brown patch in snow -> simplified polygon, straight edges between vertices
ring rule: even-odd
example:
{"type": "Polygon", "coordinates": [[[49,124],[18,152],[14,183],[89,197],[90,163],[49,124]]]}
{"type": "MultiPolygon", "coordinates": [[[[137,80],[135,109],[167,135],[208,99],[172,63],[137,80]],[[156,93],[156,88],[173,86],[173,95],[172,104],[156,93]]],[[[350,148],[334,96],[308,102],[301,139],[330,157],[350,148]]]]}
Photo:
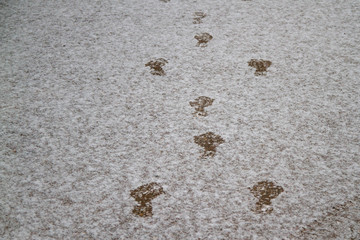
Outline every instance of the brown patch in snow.
{"type": "Polygon", "coordinates": [[[155,75],[164,76],[165,74],[165,72],[162,67],[165,66],[168,62],[167,60],[162,58],[157,58],[159,59],[152,60],[145,64],[146,67],[150,67],[152,70],[151,69],[151,74],[155,75]]]}
{"type": "Polygon", "coordinates": [[[206,14],[200,11],[199,12],[195,12],[194,15],[193,22],[194,24],[198,24],[202,23],[202,19],[206,17],[206,14]]]}
{"type": "Polygon", "coordinates": [[[213,101],[215,100],[205,96],[201,96],[197,98],[193,101],[189,102],[191,106],[195,108],[196,112],[192,113],[195,115],[200,116],[206,116],[208,115],[206,111],[205,112],[205,107],[211,106],[213,101]]]}
{"type": "Polygon", "coordinates": [[[252,59],[248,62],[248,66],[250,66],[256,69],[255,74],[255,75],[259,76],[260,75],[265,75],[265,73],[267,70],[267,68],[271,66],[272,62],[267,60],[259,59],[252,59]]]}
{"type": "Polygon", "coordinates": [[[215,155],[216,151],[216,147],[225,142],[223,138],[222,137],[211,132],[207,132],[207,133],[197,136],[194,137],[194,142],[200,146],[204,148],[204,153],[202,156],[202,158],[208,157],[212,157],[215,155]]]}
{"type": "Polygon", "coordinates": [[[206,47],[208,42],[213,38],[209,33],[200,33],[202,34],[198,34],[193,37],[198,40],[197,46],[202,47],[206,47]]]}
{"type": "Polygon", "coordinates": [[[273,209],[270,205],[271,205],[271,200],[276,198],[279,194],[280,194],[285,190],[280,186],[275,186],[274,183],[267,181],[262,181],[260,182],[259,182],[251,188],[249,188],[251,193],[258,199],[258,202],[256,203],[255,212],[262,213],[270,213],[274,210],[273,209]]]}
{"type": "Polygon", "coordinates": [[[133,213],[141,217],[148,217],[153,215],[152,212],[152,206],[151,201],[158,196],[164,193],[163,189],[160,184],[153,182],[152,183],[146,184],[141,186],[134,190],[131,190],[130,195],[140,204],[135,206],[134,205],[133,213]]]}

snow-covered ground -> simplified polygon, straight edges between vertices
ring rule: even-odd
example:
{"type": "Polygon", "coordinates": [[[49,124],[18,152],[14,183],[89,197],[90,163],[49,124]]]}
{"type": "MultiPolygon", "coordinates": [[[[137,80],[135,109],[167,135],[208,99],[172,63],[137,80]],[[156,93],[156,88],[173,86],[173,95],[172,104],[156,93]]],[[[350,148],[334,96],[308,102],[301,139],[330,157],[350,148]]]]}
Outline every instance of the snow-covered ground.
{"type": "Polygon", "coordinates": [[[356,0],[254,0],[250,1],[232,0],[105,0],[101,1],[35,0],[0,0],[0,90],[0,137],[0,239],[298,239],[360,239],[360,23],[360,2],[356,0]],[[270,61],[264,63],[266,71],[258,71],[247,63],[253,59],[270,61]]]}

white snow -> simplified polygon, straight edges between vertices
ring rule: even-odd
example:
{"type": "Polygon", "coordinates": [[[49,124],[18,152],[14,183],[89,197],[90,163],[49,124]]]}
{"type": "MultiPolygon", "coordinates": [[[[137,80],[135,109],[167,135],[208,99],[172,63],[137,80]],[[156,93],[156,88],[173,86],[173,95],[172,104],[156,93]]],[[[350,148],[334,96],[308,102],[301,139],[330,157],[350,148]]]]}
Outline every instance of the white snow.
{"type": "Polygon", "coordinates": [[[301,0],[203,1],[173,0],[166,2],[158,0],[57,1],[0,1],[0,79],[1,83],[0,112],[0,238],[7,239],[359,239],[360,202],[358,197],[360,193],[360,83],[360,2],[355,0],[333,0],[323,1],[301,0]],[[166,192],[152,200],[153,216],[146,219],[135,215],[131,211],[137,203],[130,195],[130,191],[150,182],[158,182],[166,192]],[[263,180],[271,181],[285,190],[271,202],[272,214],[260,214],[253,211],[257,200],[248,189],[263,180]],[[220,135],[226,142],[217,146],[214,158],[201,159],[203,148],[194,143],[194,137],[208,132],[220,135]],[[189,102],[200,96],[216,99],[207,109],[208,117],[195,117],[189,102]],[[247,65],[250,59],[270,60],[272,64],[263,76],[254,76],[255,69],[247,65]],[[154,76],[145,64],[159,57],[168,61],[163,68],[166,76],[154,76]],[[205,47],[198,47],[194,35],[207,32],[213,37],[205,47]],[[206,14],[199,24],[193,24],[195,11],[206,14]]]}

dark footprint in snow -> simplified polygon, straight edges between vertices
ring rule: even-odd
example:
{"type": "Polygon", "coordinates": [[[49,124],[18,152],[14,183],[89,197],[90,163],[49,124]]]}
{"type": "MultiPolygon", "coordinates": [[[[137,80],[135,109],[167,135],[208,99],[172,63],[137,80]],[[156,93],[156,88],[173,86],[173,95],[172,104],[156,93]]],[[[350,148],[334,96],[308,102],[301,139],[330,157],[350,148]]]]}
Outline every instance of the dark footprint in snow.
{"type": "Polygon", "coordinates": [[[164,76],[165,74],[165,73],[162,67],[165,66],[168,62],[167,60],[162,58],[157,58],[159,59],[152,60],[144,65],[147,67],[149,67],[153,70],[151,70],[151,74],[155,75],[164,76]]]}
{"type": "Polygon", "coordinates": [[[267,68],[271,66],[272,62],[267,60],[259,59],[252,59],[248,62],[248,66],[250,66],[256,69],[255,74],[257,76],[261,75],[265,75],[265,73],[267,70],[267,68]]]}
{"type": "Polygon", "coordinates": [[[259,182],[251,188],[249,188],[251,193],[258,199],[258,202],[256,203],[255,212],[260,213],[265,213],[270,214],[273,210],[274,209],[270,206],[271,204],[271,200],[274,199],[284,191],[284,189],[280,186],[275,186],[272,182],[266,181],[263,181],[259,182]]]}
{"type": "Polygon", "coordinates": [[[206,14],[202,12],[196,12],[194,13],[193,24],[198,24],[202,23],[202,19],[206,17],[206,14]]]}
{"type": "Polygon", "coordinates": [[[135,206],[132,212],[136,215],[140,216],[141,217],[150,217],[153,215],[152,212],[152,206],[151,201],[157,197],[158,196],[164,193],[163,188],[157,183],[153,182],[145,185],[143,185],[134,190],[131,190],[130,194],[139,204],[135,206]]]}
{"type": "Polygon", "coordinates": [[[204,158],[208,157],[212,157],[215,155],[216,151],[216,147],[225,142],[223,138],[222,137],[211,132],[207,132],[207,133],[197,136],[194,137],[194,142],[200,146],[204,148],[204,152],[202,156],[200,157],[204,158]]]}
{"type": "Polygon", "coordinates": [[[196,112],[193,113],[194,115],[199,116],[206,116],[208,115],[206,111],[205,112],[205,107],[211,106],[213,101],[215,100],[205,96],[201,96],[197,98],[196,97],[195,101],[189,102],[192,107],[195,107],[196,112]]]}
{"type": "Polygon", "coordinates": [[[200,33],[202,34],[198,34],[193,37],[198,40],[197,46],[202,47],[206,47],[208,42],[212,39],[214,38],[208,33],[200,33]]]}

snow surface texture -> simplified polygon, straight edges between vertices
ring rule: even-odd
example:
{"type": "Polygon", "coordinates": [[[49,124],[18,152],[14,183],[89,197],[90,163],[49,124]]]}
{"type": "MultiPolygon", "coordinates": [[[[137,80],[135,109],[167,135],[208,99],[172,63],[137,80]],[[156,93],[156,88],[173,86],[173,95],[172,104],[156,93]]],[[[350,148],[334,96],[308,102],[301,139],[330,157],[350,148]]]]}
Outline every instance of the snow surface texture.
{"type": "Polygon", "coordinates": [[[1,103],[0,239],[316,239],[360,239],[360,232],[360,149],[360,85],[360,2],[356,0],[272,0],[226,0],[146,0],[22,1],[0,0],[1,103]],[[272,61],[266,71],[257,71],[247,63],[252,59],[272,61]],[[201,142],[203,147],[194,142],[194,136],[220,136],[221,143],[201,142]],[[211,105],[191,107],[202,96],[214,99],[211,105]],[[143,201],[142,188],[149,192],[143,201]],[[212,154],[204,156],[204,148],[209,150],[212,154]],[[204,114],[193,114],[200,109],[204,114]]]}

